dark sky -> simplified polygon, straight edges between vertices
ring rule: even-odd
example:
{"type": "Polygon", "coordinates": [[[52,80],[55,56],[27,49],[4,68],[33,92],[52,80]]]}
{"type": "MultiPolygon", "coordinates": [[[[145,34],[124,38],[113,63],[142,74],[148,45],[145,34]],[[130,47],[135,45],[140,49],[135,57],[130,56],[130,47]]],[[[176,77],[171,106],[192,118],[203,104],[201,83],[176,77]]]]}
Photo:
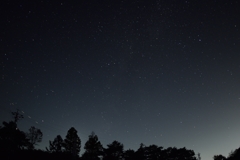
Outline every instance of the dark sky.
{"type": "Polygon", "coordinates": [[[59,134],[64,138],[71,126],[77,128],[83,147],[89,135],[94,130],[105,147],[115,139],[124,144],[124,148],[138,149],[141,143],[147,145],[154,144],[165,147],[185,147],[201,154],[203,160],[211,159],[216,154],[227,156],[230,151],[240,146],[240,129],[239,125],[240,117],[240,19],[239,0],[166,0],[138,1],[134,0],[110,1],[105,0],[67,1],[14,1],[6,0],[0,2],[0,61],[1,65],[0,96],[0,122],[12,120],[9,111],[15,111],[17,107],[25,117],[19,124],[20,129],[26,131],[32,126],[39,128],[43,131],[43,140],[39,148],[48,147],[48,141],[53,139],[59,134]]]}

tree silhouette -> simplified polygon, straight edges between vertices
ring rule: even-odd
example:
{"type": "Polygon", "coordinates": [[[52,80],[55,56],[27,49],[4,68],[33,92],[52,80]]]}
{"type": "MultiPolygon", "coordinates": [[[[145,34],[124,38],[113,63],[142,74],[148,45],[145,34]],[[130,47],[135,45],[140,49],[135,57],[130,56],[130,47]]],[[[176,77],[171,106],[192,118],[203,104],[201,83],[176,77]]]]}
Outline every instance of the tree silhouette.
{"type": "Polygon", "coordinates": [[[22,116],[19,112],[19,110],[15,111],[17,112],[11,112],[11,113],[13,116],[14,121],[11,121],[8,123],[4,121],[3,122],[3,127],[0,127],[0,152],[6,154],[11,155],[12,157],[12,152],[15,156],[15,153],[26,148],[28,146],[29,142],[29,141],[26,136],[26,134],[18,129],[17,124],[18,121],[23,118],[23,114],[22,116]]]}
{"type": "Polygon", "coordinates": [[[77,134],[77,130],[73,127],[71,127],[68,131],[68,132],[65,139],[64,140],[63,146],[64,146],[66,152],[67,152],[71,153],[74,157],[78,156],[78,155],[80,151],[81,145],[81,141],[78,135],[77,134]]]}
{"type": "MultiPolygon", "coordinates": [[[[3,122],[3,127],[0,126],[0,152],[5,154],[1,155],[8,155],[7,159],[15,159],[19,157],[25,156],[25,159],[32,159],[31,155],[34,156],[34,159],[44,159],[42,158],[51,159],[77,159],[80,151],[81,145],[81,140],[77,134],[77,130],[73,127],[69,129],[66,136],[64,141],[60,135],[57,135],[53,141],[49,141],[49,148],[46,148],[48,152],[43,151],[39,150],[34,150],[34,146],[38,143],[42,141],[42,137],[43,135],[40,129],[38,129],[32,126],[26,134],[17,128],[17,122],[23,116],[20,116],[19,111],[11,113],[14,115],[14,121],[8,122],[3,122]],[[30,150],[25,150],[27,148],[30,150]]],[[[100,156],[105,160],[201,160],[200,154],[196,156],[193,150],[188,150],[184,148],[177,149],[176,147],[171,147],[164,149],[156,145],[152,145],[146,146],[141,143],[139,148],[136,152],[133,150],[129,149],[125,151],[124,150],[123,144],[117,141],[113,141],[112,143],[108,144],[106,149],[104,149],[101,143],[98,139],[98,137],[93,131],[89,136],[89,137],[84,147],[85,151],[81,158],[83,160],[100,160],[100,156]]],[[[216,155],[212,158],[215,160],[240,160],[240,147],[234,151],[230,153],[228,159],[221,155],[216,155]]]]}
{"type": "Polygon", "coordinates": [[[240,148],[239,148],[234,151],[229,153],[229,155],[227,159],[230,160],[239,160],[240,158],[240,148]]]}
{"type": "Polygon", "coordinates": [[[97,160],[101,159],[98,157],[101,156],[103,152],[103,147],[101,143],[98,139],[97,134],[96,136],[94,132],[92,132],[90,136],[89,134],[89,138],[87,142],[86,142],[84,147],[85,151],[83,155],[82,156],[83,159],[93,160],[97,160]]]}
{"type": "Polygon", "coordinates": [[[29,140],[29,142],[28,149],[32,150],[36,147],[33,146],[38,145],[36,144],[42,141],[42,138],[43,134],[40,129],[38,129],[33,126],[31,126],[30,130],[29,128],[29,133],[26,133],[27,137],[29,140]]]}
{"type": "Polygon", "coordinates": [[[3,127],[1,127],[0,132],[0,153],[4,154],[9,157],[15,155],[16,153],[17,152],[27,147],[28,141],[24,132],[20,131],[17,127],[16,123],[12,121],[8,123],[7,122],[3,122],[3,127]]]}
{"type": "Polygon", "coordinates": [[[201,160],[201,157],[199,152],[197,155],[197,160],[201,160]]]}
{"type": "Polygon", "coordinates": [[[124,151],[124,159],[127,160],[138,160],[136,158],[135,151],[131,149],[127,149],[129,150],[124,151]]]}
{"type": "Polygon", "coordinates": [[[193,150],[188,150],[184,147],[185,148],[181,148],[177,150],[177,154],[178,160],[186,160],[184,159],[191,160],[197,160],[197,156],[196,158],[195,154],[193,150]]]}
{"type": "Polygon", "coordinates": [[[123,158],[123,144],[121,144],[121,143],[117,141],[113,141],[112,143],[107,145],[108,148],[105,149],[105,154],[103,158],[103,160],[119,160],[123,158]]]}
{"type": "Polygon", "coordinates": [[[166,149],[163,149],[163,147],[159,147],[156,145],[145,146],[145,145],[141,143],[139,148],[135,153],[135,159],[140,160],[177,160],[197,160],[194,151],[190,150],[185,149],[187,148],[182,148],[178,149],[175,147],[170,147],[166,149]]]}
{"type": "Polygon", "coordinates": [[[14,121],[16,124],[19,120],[24,118],[24,116],[20,114],[18,108],[16,112],[11,112],[13,116],[14,120],[14,121]]]}
{"type": "Polygon", "coordinates": [[[156,160],[160,159],[162,147],[158,147],[157,145],[151,145],[145,148],[145,155],[146,159],[156,159],[156,160]]]}
{"type": "Polygon", "coordinates": [[[214,155],[213,159],[216,160],[227,160],[225,159],[227,158],[222,155],[214,155]]]}
{"type": "Polygon", "coordinates": [[[52,141],[54,142],[50,141],[49,142],[49,148],[50,149],[46,148],[48,152],[54,152],[58,153],[62,152],[63,142],[63,140],[61,136],[60,135],[56,135],[58,136],[52,141]]]}
{"type": "Polygon", "coordinates": [[[139,160],[145,160],[146,159],[145,152],[145,148],[146,146],[142,143],[141,143],[139,148],[136,152],[136,158],[139,160]]]}

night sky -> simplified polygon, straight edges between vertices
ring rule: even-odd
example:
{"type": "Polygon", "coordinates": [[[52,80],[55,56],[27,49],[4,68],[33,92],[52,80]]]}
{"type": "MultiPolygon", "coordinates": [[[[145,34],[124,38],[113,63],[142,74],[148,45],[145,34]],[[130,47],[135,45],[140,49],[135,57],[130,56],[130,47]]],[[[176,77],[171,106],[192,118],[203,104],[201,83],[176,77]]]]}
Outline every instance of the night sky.
{"type": "Polygon", "coordinates": [[[110,1],[105,0],[55,1],[14,1],[6,0],[0,2],[0,72],[1,76],[0,83],[0,122],[12,120],[10,112],[19,109],[25,118],[19,121],[19,128],[25,132],[32,126],[39,128],[43,133],[43,140],[37,148],[45,149],[49,145],[48,141],[53,139],[59,134],[64,138],[71,127],[75,127],[82,142],[80,156],[83,152],[83,147],[90,133],[94,131],[104,147],[115,139],[124,144],[124,149],[138,149],[141,143],[148,145],[154,144],[165,147],[185,147],[201,154],[202,160],[210,160],[216,154],[227,156],[229,152],[240,146],[240,52],[240,2],[236,0],[160,0],[138,1],[134,0],[110,1]]]}

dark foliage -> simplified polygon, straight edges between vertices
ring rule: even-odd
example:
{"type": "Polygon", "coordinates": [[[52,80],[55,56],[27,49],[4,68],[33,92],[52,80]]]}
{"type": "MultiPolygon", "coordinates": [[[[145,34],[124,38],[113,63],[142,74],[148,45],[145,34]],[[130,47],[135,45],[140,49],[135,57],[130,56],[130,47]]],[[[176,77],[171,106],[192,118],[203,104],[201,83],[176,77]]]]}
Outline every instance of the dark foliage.
{"type": "Polygon", "coordinates": [[[26,137],[25,133],[21,131],[17,128],[17,124],[16,123],[11,121],[12,122],[6,123],[8,122],[3,122],[3,127],[1,127],[0,132],[0,151],[2,152],[6,152],[10,153],[15,152],[18,150],[24,149],[24,148],[28,146],[29,142],[27,138],[26,137]]]}
{"type": "Polygon", "coordinates": [[[227,158],[222,155],[214,155],[213,159],[216,160],[227,160],[225,159],[227,158]]]}
{"type": "Polygon", "coordinates": [[[80,151],[81,145],[81,141],[78,135],[77,134],[77,130],[73,127],[71,127],[68,131],[68,132],[65,139],[64,140],[63,147],[64,145],[65,151],[66,152],[70,153],[74,156],[77,157],[80,151]]]}
{"type": "MultiPolygon", "coordinates": [[[[189,150],[185,148],[181,148],[171,147],[165,149],[156,145],[152,145],[146,146],[141,143],[139,148],[135,151],[130,149],[124,151],[124,147],[122,143],[115,141],[107,145],[107,148],[103,148],[102,143],[98,140],[98,136],[93,132],[89,136],[89,138],[84,147],[85,151],[80,159],[78,155],[80,151],[81,147],[81,140],[77,134],[77,130],[73,127],[68,130],[67,134],[65,139],[63,140],[61,136],[57,135],[53,141],[49,141],[49,148],[46,147],[47,151],[39,150],[34,149],[34,145],[36,145],[42,141],[42,137],[43,135],[40,129],[38,129],[32,126],[26,134],[18,129],[17,124],[19,119],[23,118],[18,111],[13,113],[14,117],[14,121],[11,121],[8,123],[4,121],[0,127],[0,147],[1,159],[15,160],[16,159],[32,160],[33,159],[37,160],[48,159],[67,160],[71,159],[92,160],[101,160],[99,159],[108,160],[201,160],[200,154],[196,155],[193,150],[189,150]]],[[[240,160],[240,147],[230,153],[227,158],[221,155],[214,155],[213,158],[215,160],[240,160]]]]}
{"type": "Polygon", "coordinates": [[[127,160],[137,160],[135,155],[135,151],[131,149],[129,149],[125,151],[124,154],[124,159],[127,160]]]}
{"type": "Polygon", "coordinates": [[[24,117],[21,113],[20,115],[18,108],[16,112],[11,112],[14,119],[14,121],[16,124],[19,120],[24,118],[24,117]]]}
{"type": "Polygon", "coordinates": [[[240,148],[236,149],[235,151],[231,152],[230,153],[227,159],[228,160],[240,160],[240,148]]]}
{"type": "Polygon", "coordinates": [[[145,159],[152,160],[197,160],[195,153],[191,150],[187,150],[186,148],[182,148],[178,149],[174,147],[175,148],[170,147],[166,149],[163,149],[163,147],[159,147],[156,145],[145,146],[144,144],[140,144],[140,146],[138,150],[136,151],[135,156],[136,158],[134,159],[143,160],[147,160],[145,159]]]}
{"type": "Polygon", "coordinates": [[[82,159],[87,160],[97,160],[101,159],[99,157],[103,155],[103,147],[101,143],[98,139],[98,137],[93,131],[90,136],[89,134],[89,138],[88,140],[85,144],[84,148],[85,150],[84,154],[82,155],[82,159]]]}
{"type": "Polygon", "coordinates": [[[123,144],[121,144],[121,143],[117,141],[113,141],[112,143],[107,145],[107,147],[104,151],[104,153],[103,160],[118,160],[123,158],[123,144]]]}
{"type": "Polygon", "coordinates": [[[73,159],[72,155],[69,153],[50,153],[45,151],[39,150],[20,150],[12,154],[8,154],[2,153],[1,155],[1,159],[14,160],[18,159],[31,160],[63,160],[69,160],[73,159]]]}
{"type": "Polygon", "coordinates": [[[40,129],[38,129],[33,126],[29,129],[29,132],[27,133],[26,134],[29,141],[28,149],[33,150],[35,145],[37,145],[38,142],[39,144],[42,140],[43,134],[40,129]]]}
{"type": "Polygon", "coordinates": [[[59,135],[57,135],[57,136],[52,143],[52,141],[49,141],[49,148],[46,148],[47,151],[52,153],[56,152],[57,153],[63,152],[63,140],[61,136],[59,135]]]}
{"type": "Polygon", "coordinates": [[[221,155],[215,155],[213,156],[213,160],[240,160],[240,148],[236,149],[235,150],[230,152],[228,157],[227,158],[224,156],[220,154],[221,155]]]}

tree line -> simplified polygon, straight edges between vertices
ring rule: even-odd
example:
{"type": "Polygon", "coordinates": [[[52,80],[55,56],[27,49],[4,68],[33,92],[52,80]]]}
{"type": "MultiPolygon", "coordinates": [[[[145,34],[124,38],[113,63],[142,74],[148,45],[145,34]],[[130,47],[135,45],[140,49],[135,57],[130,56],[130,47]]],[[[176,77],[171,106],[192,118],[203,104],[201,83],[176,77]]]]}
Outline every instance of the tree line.
{"type": "MultiPolygon", "coordinates": [[[[84,146],[84,152],[80,157],[81,144],[81,140],[77,133],[77,131],[73,126],[69,129],[65,138],[63,139],[61,135],[57,135],[54,139],[49,141],[49,146],[44,150],[40,150],[35,148],[42,140],[43,134],[40,129],[31,126],[28,132],[24,132],[19,130],[17,126],[17,122],[24,117],[17,111],[12,113],[14,120],[9,122],[2,122],[3,126],[4,127],[0,126],[0,157],[4,159],[11,159],[22,158],[26,160],[31,159],[41,160],[45,158],[50,159],[54,159],[63,160],[67,159],[90,160],[201,160],[200,154],[195,154],[194,150],[191,150],[184,148],[169,147],[165,149],[163,147],[155,145],[151,145],[147,146],[141,143],[139,147],[136,151],[131,149],[124,150],[124,145],[116,140],[109,144],[105,149],[99,140],[97,135],[93,131],[89,136],[87,141],[84,146]]],[[[231,152],[227,158],[221,155],[214,155],[213,158],[215,160],[235,160],[240,159],[240,148],[231,152]]]]}

